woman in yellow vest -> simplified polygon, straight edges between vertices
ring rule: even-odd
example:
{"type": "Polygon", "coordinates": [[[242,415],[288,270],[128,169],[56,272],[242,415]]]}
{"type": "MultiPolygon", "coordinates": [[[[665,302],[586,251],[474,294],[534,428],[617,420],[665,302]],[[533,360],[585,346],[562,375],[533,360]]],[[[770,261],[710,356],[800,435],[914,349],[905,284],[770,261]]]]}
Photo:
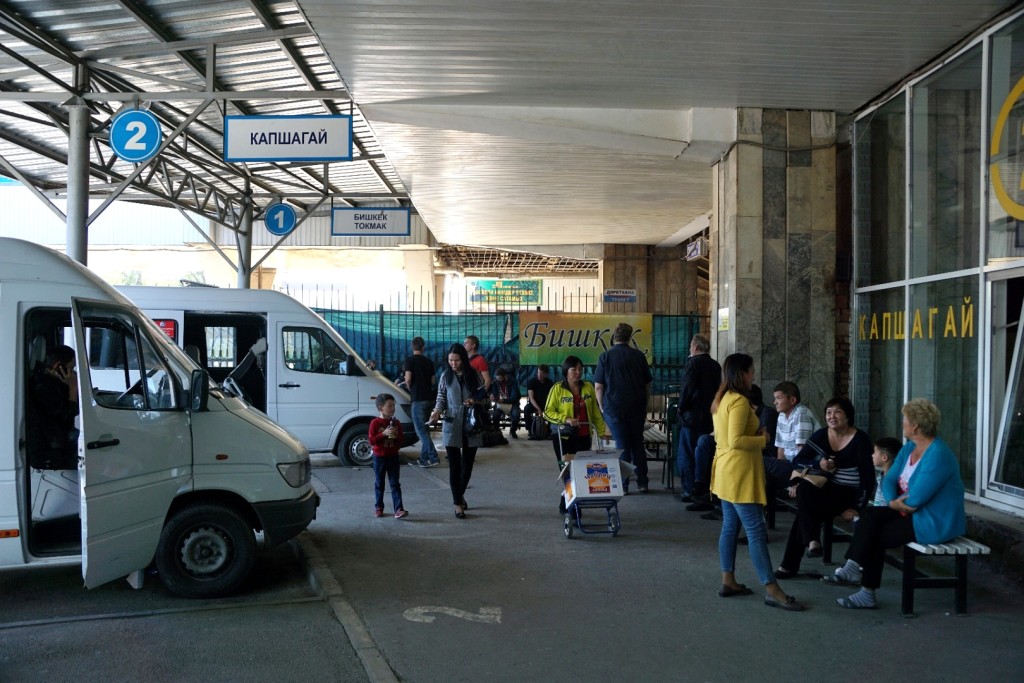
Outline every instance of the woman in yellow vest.
{"type": "Polygon", "coordinates": [[[803,611],[803,605],[784,592],[776,582],[767,546],[767,533],[762,508],[767,502],[765,490],[765,472],[761,453],[766,444],[766,437],[748,397],[754,380],[753,358],[745,354],[732,354],[726,358],[723,367],[723,381],[711,406],[716,444],[711,476],[711,490],[722,502],[723,523],[719,541],[719,551],[722,575],[721,597],[750,595],[753,591],[735,580],[735,562],[738,530],[741,523],[749,542],[749,554],[759,579],[766,591],[765,605],[789,611],[803,611]]]}

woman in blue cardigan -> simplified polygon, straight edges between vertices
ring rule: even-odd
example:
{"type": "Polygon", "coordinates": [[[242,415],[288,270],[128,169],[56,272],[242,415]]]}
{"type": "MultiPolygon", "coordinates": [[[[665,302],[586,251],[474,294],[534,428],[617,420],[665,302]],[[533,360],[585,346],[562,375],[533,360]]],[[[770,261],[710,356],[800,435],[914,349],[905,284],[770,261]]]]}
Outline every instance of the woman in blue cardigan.
{"type": "Polygon", "coordinates": [[[946,443],[936,435],[940,414],[934,403],[924,399],[913,399],[902,407],[904,437],[908,439],[882,483],[885,498],[890,501],[889,507],[869,507],[862,514],[846,557],[846,564],[821,580],[834,585],[860,585],[861,589],[852,595],[835,600],[840,606],[853,609],[869,609],[877,607],[875,591],[880,585],[886,549],[914,541],[927,544],[945,542],[965,532],[964,490],[957,459],[946,443]]]}

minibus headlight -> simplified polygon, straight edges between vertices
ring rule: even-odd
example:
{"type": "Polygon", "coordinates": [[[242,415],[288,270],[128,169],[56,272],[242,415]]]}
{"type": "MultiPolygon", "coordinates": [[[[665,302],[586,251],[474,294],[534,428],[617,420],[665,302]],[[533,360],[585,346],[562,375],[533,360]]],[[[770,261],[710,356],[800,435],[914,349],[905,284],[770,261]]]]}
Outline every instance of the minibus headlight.
{"type": "Polygon", "coordinates": [[[278,464],[277,467],[280,473],[285,480],[291,487],[298,488],[303,486],[309,483],[311,475],[311,466],[309,458],[296,463],[278,464]]]}

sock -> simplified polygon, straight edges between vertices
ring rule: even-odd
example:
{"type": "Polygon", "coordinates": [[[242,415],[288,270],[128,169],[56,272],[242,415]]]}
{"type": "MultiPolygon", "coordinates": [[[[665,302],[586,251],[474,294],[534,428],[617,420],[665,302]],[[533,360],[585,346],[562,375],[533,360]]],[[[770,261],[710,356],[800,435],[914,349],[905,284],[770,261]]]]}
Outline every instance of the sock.
{"type": "Polygon", "coordinates": [[[843,566],[836,569],[834,573],[836,577],[846,582],[853,583],[859,583],[861,580],[861,567],[852,560],[848,560],[843,566]]]}
{"type": "Polygon", "coordinates": [[[847,599],[848,601],[860,607],[871,607],[876,606],[875,592],[874,589],[862,588],[859,591],[851,595],[847,599]]]}

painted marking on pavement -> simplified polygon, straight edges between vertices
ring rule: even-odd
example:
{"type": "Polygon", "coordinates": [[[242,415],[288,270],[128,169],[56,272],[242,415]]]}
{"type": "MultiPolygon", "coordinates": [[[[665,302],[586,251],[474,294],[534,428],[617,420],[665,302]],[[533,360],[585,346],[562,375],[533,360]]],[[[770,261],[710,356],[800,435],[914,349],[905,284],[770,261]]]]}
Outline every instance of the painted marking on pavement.
{"type": "Polygon", "coordinates": [[[408,609],[403,614],[404,618],[410,621],[425,623],[432,623],[436,618],[429,613],[437,613],[444,614],[454,617],[481,623],[501,623],[501,607],[482,607],[477,614],[454,608],[439,606],[422,606],[408,609]]]}

